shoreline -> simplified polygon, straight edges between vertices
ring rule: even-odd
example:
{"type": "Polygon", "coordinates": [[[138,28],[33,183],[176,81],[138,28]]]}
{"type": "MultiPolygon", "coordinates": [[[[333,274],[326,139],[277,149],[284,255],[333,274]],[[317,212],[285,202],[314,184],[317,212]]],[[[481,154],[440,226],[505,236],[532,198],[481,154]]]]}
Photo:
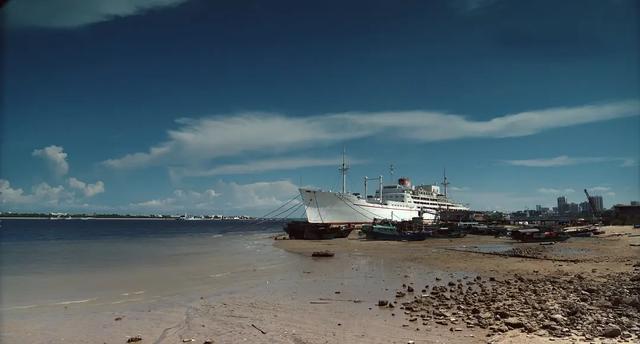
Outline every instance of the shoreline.
{"type": "MultiPolygon", "coordinates": [[[[203,281],[186,289],[170,289],[158,295],[151,288],[128,288],[148,292],[122,297],[127,302],[98,304],[94,301],[53,305],[43,308],[4,311],[0,340],[7,343],[77,343],[94,342],[125,343],[128,337],[140,335],[144,342],[175,343],[194,338],[195,342],[234,343],[240,342],[301,344],[332,343],[514,343],[528,342],[535,343],[569,343],[588,341],[608,343],[613,341],[577,331],[577,325],[565,324],[573,333],[564,333],[562,327],[543,328],[544,323],[530,317],[527,300],[533,300],[563,312],[562,298],[573,297],[575,288],[595,288],[597,295],[620,290],[618,280],[640,272],[640,248],[630,244],[640,243],[640,237],[617,234],[638,232],[628,226],[607,227],[608,238],[573,238],[557,245],[515,244],[507,239],[473,235],[454,239],[430,239],[420,242],[391,242],[358,240],[354,232],[349,238],[320,241],[294,240],[275,240],[270,236],[259,238],[260,250],[247,245],[243,269],[231,274],[212,272],[209,267],[214,257],[176,264],[160,272],[168,276],[153,283],[160,283],[178,273],[186,273],[185,278],[203,281]],[[481,321],[465,311],[478,307],[480,315],[493,310],[510,309],[521,322],[490,317],[481,321]],[[487,250],[504,252],[517,248],[519,253],[547,255],[548,259],[477,254],[487,250]],[[537,284],[551,291],[558,282],[561,288],[547,297],[528,294],[537,284]],[[497,291],[484,297],[464,296],[448,289],[469,288],[479,293],[497,291]],[[330,258],[312,258],[312,251],[329,250],[336,254],[330,258]],[[378,306],[380,300],[394,303],[394,308],[378,306]],[[454,303],[466,308],[448,310],[454,303]],[[560,261],[577,257],[583,258],[576,262],[560,261]],[[484,299],[496,298],[496,302],[484,303],[484,299]]],[[[586,300],[595,317],[601,310],[595,300],[586,300]]],[[[215,238],[199,248],[215,254],[216,249],[209,246],[215,238]]],[[[616,342],[632,342],[639,337],[625,338],[618,336],[616,342]]],[[[235,238],[241,245],[252,244],[245,239],[235,238]]],[[[630,333],[629,327],[621,326],[624,337],[630,333]]],[[[184,248],[191,247],[202,239],[195,239],[184,248]]],[[[592,329],[600,331],[599,324],[592,329]]],[[[139,277],[142,282],[149,277],[139,277]]]]}

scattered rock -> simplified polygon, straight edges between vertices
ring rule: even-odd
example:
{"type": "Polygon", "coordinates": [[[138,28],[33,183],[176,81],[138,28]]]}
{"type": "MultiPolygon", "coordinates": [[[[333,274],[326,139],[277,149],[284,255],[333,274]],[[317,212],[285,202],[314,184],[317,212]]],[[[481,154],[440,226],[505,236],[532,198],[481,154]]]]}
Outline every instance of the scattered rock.
{"type": "Polygon", "coordinates": [[[620,328],[614,325],[615,326],[609,326],[603,330],[605,331],[602,332],[602,336],[608,338],[615,338],[621,335],[622,333],[620,328]]]}
{"type": "Polygon", "coordinates": [[[378,302],[378,306],[383,307],[387,306],[390,303],[386,300],[379,300],[378,302]]]}
{"type": "Polygon", "coordinates": [[[504,324],[509,327],[512,328],[520,328],[524,327],[524,324],[522,320],[518,318],[512,317],[504,320],[504,324]]]}
{"type": "Polygon", "coordinates": [[[142,341],[142,336],[140,335],[136,335],[138,336],[135,336],[128,338],[126,342],[128,343],[132,343],[142,341]]]}

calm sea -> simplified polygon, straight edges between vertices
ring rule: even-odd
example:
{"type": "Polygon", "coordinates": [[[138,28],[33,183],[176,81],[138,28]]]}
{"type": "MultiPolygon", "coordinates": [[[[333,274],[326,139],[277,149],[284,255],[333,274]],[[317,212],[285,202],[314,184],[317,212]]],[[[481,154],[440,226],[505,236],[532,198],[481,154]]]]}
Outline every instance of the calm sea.
{"type": "Polygon", "coordinates": [[[0,309],[7,311],[39,309],[64,304],[100,305],[142,301],[178,294],[189,295],[198,290],[218,290],[237,282],[240,275],[243,279],[260,278],[260,272],[289,263],[288,254],[274,247],[272,237],[277,233],[282,233],[282,222],[257,223],[253,221],[186,221],[164,220],[1,220],[0,233],[0,309]]]}

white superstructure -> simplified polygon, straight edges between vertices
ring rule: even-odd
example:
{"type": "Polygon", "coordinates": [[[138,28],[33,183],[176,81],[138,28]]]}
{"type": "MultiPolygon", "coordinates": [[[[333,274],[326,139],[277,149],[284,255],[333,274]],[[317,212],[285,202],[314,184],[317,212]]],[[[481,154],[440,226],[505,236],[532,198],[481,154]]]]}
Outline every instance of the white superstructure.
{"type": "Polygon", "coordinates": [[[440,194],[440,188],[436,185],[421,185],[414,187],[408,178],[400,178],[396,185],[382,185],[382,176],[378,177],[379,188],[374,195],[367,195],[367,182],[370,178],[365,177],[365,190],[363,195],[346,192],[344,176],[348,168],[343,157],[343,162],[340,170],[343,175],[343,183],[342,192],[334,192],[303,188],[299,189],[305,208],[307,218],[310,223],[370,223],[375,219],[387,219],[397,221],[410,220],[421,215],[426,220],[434,220],[439,211],[448,210],[469,210],[465,206],[448,200],[446,196],[446,189],[449,183],[445,179],[443,183],[445,190],[444,194],[440,194]]]}

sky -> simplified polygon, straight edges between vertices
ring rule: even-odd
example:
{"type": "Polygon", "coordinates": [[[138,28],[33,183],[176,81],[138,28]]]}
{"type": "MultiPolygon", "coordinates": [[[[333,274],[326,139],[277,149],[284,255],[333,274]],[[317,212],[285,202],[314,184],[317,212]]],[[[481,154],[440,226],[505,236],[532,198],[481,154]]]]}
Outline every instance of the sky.
{"type": "Polygon", "coordinates": [[[452,198],[475,209],[506,211],[555,205],[558,195],[577,203],[585,201],[583,189],[604,197],[605,207],[640,199],[640,9],[637,1],[522,1],[488,0],[418,1],[374,1],[128,0],[24,0],[7,2],[1,10],[3,29],[0,176],[0,204],[3,211],[84,212],[145,214],[166,213],[262,215],[295,196],[300,186],[339,190],[341,177],[337,168],[344,148],[350,165],[347,189],[361,193],[363,176],[382,176],[387,184],[404,175],[417,184],[440,183],[445,167],[452,198]]]}

